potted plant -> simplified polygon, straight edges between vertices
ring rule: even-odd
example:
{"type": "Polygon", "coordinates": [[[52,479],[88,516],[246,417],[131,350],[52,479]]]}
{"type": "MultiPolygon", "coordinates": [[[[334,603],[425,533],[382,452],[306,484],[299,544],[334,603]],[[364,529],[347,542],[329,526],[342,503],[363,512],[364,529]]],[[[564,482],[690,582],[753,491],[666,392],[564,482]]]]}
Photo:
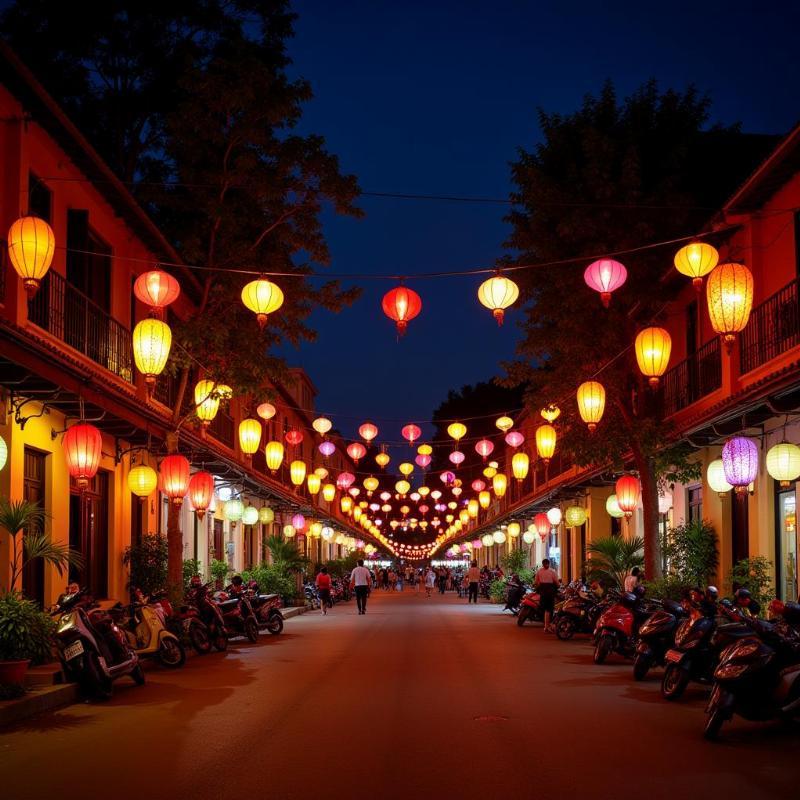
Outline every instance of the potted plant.
{"type": "Polygon", "coordinates": [[[215,588],[221,588],[224,584],[225,580],[229,572],[229,566],[226,561],[214,558],[211,563],[210,568],[211,575],[215,582],[215,588]]]}
{"type": "Polygon", "coordinates": [[[18,592],[8,592],[0,597],[0,685],[22,685],[30,662],[41,663],[48,660],[51,655],[51,638],[55,623],[48,615],[40,610],[34,602],[24,599],[18,592]]]}

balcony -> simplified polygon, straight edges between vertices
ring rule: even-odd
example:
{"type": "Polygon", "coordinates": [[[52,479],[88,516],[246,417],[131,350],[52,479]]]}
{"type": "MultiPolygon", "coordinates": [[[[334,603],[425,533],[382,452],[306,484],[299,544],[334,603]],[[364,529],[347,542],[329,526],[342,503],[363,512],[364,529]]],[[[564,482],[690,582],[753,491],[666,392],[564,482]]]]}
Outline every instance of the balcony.
{"type": "Polygon", "coordinates": [[[42,282],[40,289],[28,305],[28,319],[96,363],[128,382],[133,383],[133,364],[131,334],[128,329],[113,318],[98,305],[67,282],[65,278],[56,272],[50,271],[42,282]]]}
{"type": "Polygon", "coordinates": [[[722,383],[722,363],[719,337],[715,337],[687,358],[668,371],[663,378],[663,414],[667,418],[721,387],[722,383]]]}
{"type": "Polygon", "coordinates": [[[763,302],[752,311],[749,321],[740,338],[740,373],[745,374],[761,366],[781,354],[800,344],[800,294],[797,289],[799,279],[795,279],[763,302]]]}

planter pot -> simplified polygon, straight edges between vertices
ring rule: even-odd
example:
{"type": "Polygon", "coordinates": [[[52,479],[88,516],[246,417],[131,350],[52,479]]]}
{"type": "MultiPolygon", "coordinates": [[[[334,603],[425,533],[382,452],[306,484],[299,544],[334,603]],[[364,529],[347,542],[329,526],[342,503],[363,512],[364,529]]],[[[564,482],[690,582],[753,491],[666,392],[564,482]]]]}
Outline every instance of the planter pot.
{"type": "Polygon", "coordinates": [[[30,662],[29,660],[18,660],[14,661],[0,661],[0,685],[20,685],[24,684],[25,678],[30,662]]]}

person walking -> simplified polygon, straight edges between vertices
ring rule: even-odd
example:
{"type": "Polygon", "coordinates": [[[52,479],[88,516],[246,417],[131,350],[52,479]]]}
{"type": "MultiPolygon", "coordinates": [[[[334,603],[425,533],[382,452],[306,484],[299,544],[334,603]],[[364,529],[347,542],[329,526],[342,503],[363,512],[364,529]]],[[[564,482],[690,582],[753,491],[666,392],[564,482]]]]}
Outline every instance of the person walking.
{"type": "Polygon", "coordinates": [[[322,566],[319,573],[316,577],[315,584],[318,591],[323,612],[326,616],[328,608],[332,608],[331,595],[331,579],[326,566],[322,566]]]}
{"type": "Polygon", "coordinates": [[[359,559],[356,566],[351,573],[351,586],[354,590],[356,597],[359,616],[366,613],[367,598],[369,593],[371,578],[369,571],[365,568],[363,559],[359,559]]]}
{"type": "Polygon", "coordinates": [[[468,604],[472,602],[476,604],[478,603],[478,591],[480,579],[480,572],[477,561],[473,560],[466,576],[468,584],[468,604]]]}
{"type": "Polygon", "coordinates": [[[535,578],[535,587],[540,596],[540,605],[544,613],[544,628],[545,632],[552,632],[551,620],[554,609],[554,604],[558,589],[559,581],[557,573],[550,566],[550,560],[546,558],[542,562],[542,566],[537,572],[535,578]]]}
{"type": "Polygon", "coordinates": [[[428,567],[427,571],[425,574],[425,584],[426,594],[430,599],[436,580],[436,574],[432,568],[428,567]]]}

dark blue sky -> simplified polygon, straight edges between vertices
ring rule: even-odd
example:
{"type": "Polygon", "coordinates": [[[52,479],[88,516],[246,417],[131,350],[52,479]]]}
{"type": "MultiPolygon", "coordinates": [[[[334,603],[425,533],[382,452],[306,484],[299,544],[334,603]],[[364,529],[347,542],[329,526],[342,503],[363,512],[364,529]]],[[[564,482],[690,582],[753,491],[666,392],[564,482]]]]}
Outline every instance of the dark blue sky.
{"type": "MultiPolygon", "coordinates": [[[[714,121],[743,123],[745,131],[783,133],[800,118],[800,60],[797,56],[800,4],[786,2],[642,3],[467,1],[295,0],[296,36],[290,47],[294,72],[310,80],[316,97],[306,108],[302,129],[322,134],[346,171],[356,174],[364,191],[507,197],[510,189],[508,165],[519,146],[530,148],[538,141],[537,107],[568,113],[610,77],[623,95],[653,76],[663,88],[695,85],[712,96],[714,121]]],[[[516,334],[513,313],[501,330],[476,299],[477,279],[408,281],[423,296],[423,312],[399,343],[379,304],[391,282],[370,282],[358,303],[338,315],[314,314],[319,342],[288,353],[289,360],[306,368],[319,390],[318,409],[358,419],[426,420],[450,389],[496,375],[499,361],[512,356],[516,334]]],[[[399,274],[489,266],[502,252],[506,230],[503,205],[365,198],[360,203],[367,216],[361,220],[327,218],[334,271],[399,274]]],[[[386,422],[380,434],[397,440],[400,425],[386,422]]]]}

